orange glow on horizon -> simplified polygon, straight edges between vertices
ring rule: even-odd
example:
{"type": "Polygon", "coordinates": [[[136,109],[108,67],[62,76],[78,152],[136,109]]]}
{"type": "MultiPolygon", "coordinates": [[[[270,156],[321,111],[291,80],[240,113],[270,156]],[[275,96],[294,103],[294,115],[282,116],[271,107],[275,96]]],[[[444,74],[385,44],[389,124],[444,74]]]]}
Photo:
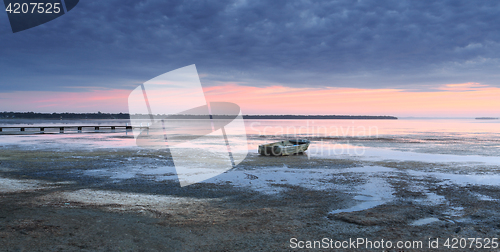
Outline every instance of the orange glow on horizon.
{"type": "MultiPolygon", "coordinates": [[[[301,114],[374,115],[456,117],[500,116],[500,88],[474,83],[448,84],[437,87],[429,91],[408,91],[400,89],[370,89],[348,88],[314,88],[306,87],[302,88],[279,86],[255,87],[229,83],[204,88],[207,101],[218,101],[233,102],[239,105],[242,109],[243,114],[301,114]]],[[[128,96],[132,90],[114,89],[116,90],[95,90],[84,92],[21,91],[9,93],[0,93],[0,111],[68,112],[128,112],[128,96]]]]}
{"type": "Polygon", "coordinates": [[[132,90],[116,90],[95,90],[84,92],[60,92],[38,91],[20,91],[9,93],[0,93],[0,111],[28,111],[48,113],[59,112],[91,113],[100,111],[105,112],[127,112],[128,108],[127,103],[128,96],[132,90]]]}
{"type": "Polygon", "coordinates": [[[232,84],[221,86],[205,88],[207,100],[214,101],[229,101],[239,104],[242,108],[244,114],[337,114],[372,115],[420,116],[498,116],[500,112],[500,88],[486,86],[475,83],[465,83],[461,84],[450,84],[440,87],[434,91],[427,91],[413,92],[397,89],[368,89],[346,88],[292,88],[280,86],[260,87],[241,86],[232,84]]]}

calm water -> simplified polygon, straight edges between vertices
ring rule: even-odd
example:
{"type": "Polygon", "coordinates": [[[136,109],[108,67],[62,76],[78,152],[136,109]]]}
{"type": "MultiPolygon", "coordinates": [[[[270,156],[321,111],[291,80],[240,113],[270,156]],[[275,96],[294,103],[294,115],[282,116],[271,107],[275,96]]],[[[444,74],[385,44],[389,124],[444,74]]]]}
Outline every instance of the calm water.
{"type": "MultiPolygon", "coordinates": [[[[310,154],[326,156],[348,154],[353,155],[362,154],[361,150],[368,151],[399,151],[415,153],[450,154],[450,155],[496,157],[500,157],[500,120],[448,119],[402,119],[398,120],[245,120],[248,142],[250,151],[256,151],[258,145],[271,141],[289,138],[306,138],[312,140],[310,154]]],[[[47,134],[13,135],[0,135],[0,144],[4,146],[13,145],[29,145],[30,149],[55,147],[68,149],[85,147],[90,148],[127,147],[134,148],[135,144],[131,133],[119,128],[114,132],[103,130],[97,135],[93,130],[79,134],[75,131],[67,131],[63,134],[59,134],[57,129],[47,130],[47,134]]],[[[120,125],[126,125],[130,120],[5,120],[0,120],[0,126],[35,126],[120,125]]],[[[8,128],[3,131],[8,132],[8,128]]]]}
{"type": "Polygon", "coordinates": [[[254,136],[262,136],[279,139],[283,136],[305,138],[315,141],[318,151],[314,151],[314,145],[310,146],[313,153],[321,154],[319,150],[324,149],[323,154],[329,149],[331,153],[335,149],[358,149],[362,147],[367,150],[377,148],[381,150],[396,150],[421,153],[492,156],[500,157],[500,120],[493,120],[485,121],[470,119],[451,120],[441,119],[420,120],[416,119],[398,120],[317,120],[313,121],[299,120],[287,120],[247,121],[247,132],[251,137],[250,145],[254,147],[262,142],[254,136]]]}

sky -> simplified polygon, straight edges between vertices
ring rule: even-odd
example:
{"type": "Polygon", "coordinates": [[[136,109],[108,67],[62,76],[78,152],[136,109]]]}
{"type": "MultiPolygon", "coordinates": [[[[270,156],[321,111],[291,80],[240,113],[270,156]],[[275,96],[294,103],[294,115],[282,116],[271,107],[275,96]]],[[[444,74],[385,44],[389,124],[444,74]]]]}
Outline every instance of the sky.
{"type": "Polygon", "coordinates": [[[127,97],[138,85],[161,74],[192,64],[196,65],[208,101],[234,101],[240,105],[244,114],[338,114],[459,117],[500,116],[500,2],[490,1],[363,1],[318,1],[296,0],[279,1],[241,0],[214,1],[140,0],[82,0],[72,11],[50,22],[18,33],[11,33],[6,13],[0,13],[0,111],[69,112],[128,112],[127,97]]]}

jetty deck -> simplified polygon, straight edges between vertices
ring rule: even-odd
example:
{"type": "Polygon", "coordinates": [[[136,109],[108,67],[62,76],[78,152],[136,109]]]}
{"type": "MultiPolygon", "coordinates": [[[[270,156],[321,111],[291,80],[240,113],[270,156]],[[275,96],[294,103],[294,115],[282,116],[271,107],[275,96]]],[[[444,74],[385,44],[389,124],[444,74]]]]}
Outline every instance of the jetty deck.
{"type": "Polygon", "coordinates": [[[41,133],[46,131],[48,129],[58,129],[60,133],[64,133],[66,131],[71,130],[75,130],[81,133],[85,130],[85,131],[92,130],[96,131],[105,129],[112,130],[112,131],[118,129],[131,130],[139,128],[142,129],[149,129],[149,126],[134,127],[127,125],[119,125],[115,126],[109,125],[91,125],[69,126],[65,126],[0,126],[0,132],[8,132],[4,130],[8,130],[10,132],[14,132],[18,130],[20,132],[25,132],[27,131],[36,133],[37,132],[41,133]]]}

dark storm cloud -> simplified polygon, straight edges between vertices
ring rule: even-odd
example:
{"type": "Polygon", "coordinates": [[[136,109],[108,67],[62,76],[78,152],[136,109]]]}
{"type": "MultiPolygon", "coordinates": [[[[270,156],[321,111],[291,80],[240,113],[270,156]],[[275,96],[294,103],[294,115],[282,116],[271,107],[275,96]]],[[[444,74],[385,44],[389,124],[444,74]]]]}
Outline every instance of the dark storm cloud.
{"type": "Polygon", "coordinates": [[[492,1],[437,1],[432,3],[420,1],[215,1],[114,0],[110,1],[83,1],[68,14],[44,25],[16,34],[2,34],[0,62],[0,84],[3,90],[55,90],[70,87],[88,87],[129,88],[165,72],[194,63],[203,77],[202,81],[205,86],[224,81],[240,82],[246,85],[259,85],[278,84],[293,86],[340,86],[376,88],[395,87],[418,89],[437,84],[450,83],[477,82],[494,85],[498,82],[500,47],[500,3],[492,1]]]}

